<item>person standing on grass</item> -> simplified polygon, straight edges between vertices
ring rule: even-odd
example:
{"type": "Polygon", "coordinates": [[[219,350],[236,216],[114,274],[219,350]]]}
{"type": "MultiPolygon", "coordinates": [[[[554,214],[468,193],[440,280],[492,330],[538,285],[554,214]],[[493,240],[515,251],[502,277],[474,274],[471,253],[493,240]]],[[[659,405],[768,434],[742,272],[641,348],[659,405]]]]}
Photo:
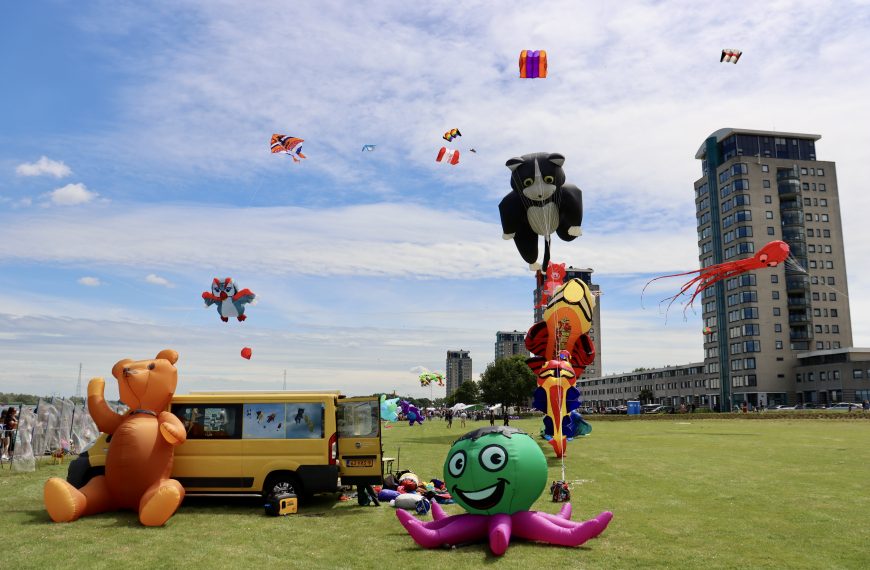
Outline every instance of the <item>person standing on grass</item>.
{"type": "Polygon", "coordinates": [[[495,416],[494,411],[495,410],[491,409],[489,411],[489,418],[490,426],[494,426],[495,420],[495,416]]]}
{"type": "Polygon", "coordinates": [[[462,411],[460,415],[460,426],[462,427],[466,427],[466,420],[468,416],[468,414],[464,411],[462,411]]]}
{"type": "Polygon", "coordinates": [[[862,401],[862,408],[864,412],[866,412],[870,411],[870,400],[866,399],[862,401]]]}

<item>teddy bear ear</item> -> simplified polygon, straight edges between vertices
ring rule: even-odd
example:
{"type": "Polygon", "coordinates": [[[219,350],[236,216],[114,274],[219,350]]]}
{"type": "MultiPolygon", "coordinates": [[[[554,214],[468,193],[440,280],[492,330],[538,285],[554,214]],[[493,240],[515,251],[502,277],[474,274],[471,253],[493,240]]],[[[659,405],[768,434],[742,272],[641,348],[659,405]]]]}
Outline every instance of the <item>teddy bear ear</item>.
{"type": "Polygon", "coordinates": [[[122,373],[123,370],[126,366],[134,361],[130,359],[124,359],[114,364],[112,371],[113,376],[118,377],[118,375],[122,373]]]}
{"type": "Polygon", "coordinates": [[[514,171],[524,162],[522,158],[515,157],[510,159],[506,162],[506,166],[512,171],[514,171]]]}
{"type": "Polygon", "coordinates": [[[564,164],[565,158],[563,155],[556,153],[551,153],[548,158],[549,161],[554,164],[561,167],[564,164]]]}
{"type": "Polygon", "coordinates": [[[164,349],[158,353],[155,359],[163,359],[167,360],[172,364],[176,364],[178,357],[178,353],[171,349],[164,349]]]}

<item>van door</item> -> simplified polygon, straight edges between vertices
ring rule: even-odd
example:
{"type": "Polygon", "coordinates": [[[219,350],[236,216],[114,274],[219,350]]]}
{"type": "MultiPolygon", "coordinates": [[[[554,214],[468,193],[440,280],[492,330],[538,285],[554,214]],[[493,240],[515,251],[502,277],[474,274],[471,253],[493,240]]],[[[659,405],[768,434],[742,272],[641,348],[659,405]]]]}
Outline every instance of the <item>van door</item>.
{"type": "Polygon", "coordinates": [[[382,449],[380,417],[380,403],[378,397],[339,398],[337,410],[338,452],[339,474],[343,485],[378,485],[383,483],[382,449]]]}

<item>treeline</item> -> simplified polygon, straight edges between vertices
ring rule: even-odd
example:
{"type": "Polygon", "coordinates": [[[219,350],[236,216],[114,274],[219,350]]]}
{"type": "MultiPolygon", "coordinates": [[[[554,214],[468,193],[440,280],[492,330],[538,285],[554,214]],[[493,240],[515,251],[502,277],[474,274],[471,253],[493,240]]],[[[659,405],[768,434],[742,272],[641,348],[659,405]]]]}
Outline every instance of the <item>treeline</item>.
{"type": "MultiPolygon", "coordinates": [[[[26,405],[37,405],[40,399],[51,400],[51,396],[38,396],[29,394],[13,393],[4,393],[0,392],[0,402],[5,403],[20,403],[26,405]]],[[[69,400],[77,404],[83,404],[85,399],[73,397],[69,400]]]]}

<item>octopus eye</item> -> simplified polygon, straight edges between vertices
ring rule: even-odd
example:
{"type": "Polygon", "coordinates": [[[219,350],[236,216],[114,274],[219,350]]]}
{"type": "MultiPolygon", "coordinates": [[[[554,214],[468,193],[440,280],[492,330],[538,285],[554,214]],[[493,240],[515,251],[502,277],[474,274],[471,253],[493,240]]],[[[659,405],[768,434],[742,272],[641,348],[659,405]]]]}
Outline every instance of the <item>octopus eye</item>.
{"type": "Polygon", "coordinates": [[[763,263],[767,263],[768,257],[768,255],[767,254],[763,254],[759,256],[759,260],[763,263]]]}
{"type": "Polygon", "coordinates": [[[466,455],[464,451],[459,451],[450,458],[448,465],[448,470],[451,475],[455,477],[461,476],[466,466],[466,455]]]}
{"type": "Polygon", "coordinates": [[[553,184],[555,179],[554,178],[553,176],[548,175],[543,178],[544,182],[548,184],[553,184]]]}
{"type": "Polygon", "coordinates": [[[525,187],[529,187],[533,184],[534,180],[531,178],[527,178],[523,180],[523,186],[525,187]]]}
{"type": "Polygon", "coordinates": [[[153,362],[149,364],[147,368],[149,369],[147,370],[153,370],[155,368],[155,364],[153,362]]]}
{"type": "Polygon", "coordinates": [[[483,468],[489,471],[498,471],[504,468],[508,458],[506,450],[501,445],[491,445],[484,448],[480,454],[480,462],[483,468]]]}

